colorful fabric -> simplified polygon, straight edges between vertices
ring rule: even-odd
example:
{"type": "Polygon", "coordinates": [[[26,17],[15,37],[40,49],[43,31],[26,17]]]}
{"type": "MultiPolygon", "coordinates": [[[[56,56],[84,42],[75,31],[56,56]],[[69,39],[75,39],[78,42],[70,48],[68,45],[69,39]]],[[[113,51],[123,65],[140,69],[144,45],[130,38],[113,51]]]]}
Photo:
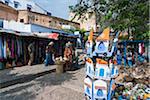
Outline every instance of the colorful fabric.
{"type": "Polygon", "coordinates": [[[17,44],[17,54],[20,58],[20,44],[18,39],[16,40],[17,44]]]}
{"type": "Polygon", "coordinates": [[[3,49],[3,45],[2,36],[0,36],[0,59],[4,58],[3,57],[3,52],[4,54],[3,49]]]}
{"type": "Polygon", "coordinates": [[[6,54],[7,48],[7,42],[5,37],[4,39],[4,50],[3,48],[4,52],[4,57],[6,60],[7,56],[7,52],[6,54]]]}
{"type": "Polygon", "coordinates": [[[15,58],[15,53],[14,55],[15,51],[14,53],[15,49],[14,51],[15,48],[14,43],[14,39],[12,39],[11,48],[11,57],[14,58],[15,58]]]}

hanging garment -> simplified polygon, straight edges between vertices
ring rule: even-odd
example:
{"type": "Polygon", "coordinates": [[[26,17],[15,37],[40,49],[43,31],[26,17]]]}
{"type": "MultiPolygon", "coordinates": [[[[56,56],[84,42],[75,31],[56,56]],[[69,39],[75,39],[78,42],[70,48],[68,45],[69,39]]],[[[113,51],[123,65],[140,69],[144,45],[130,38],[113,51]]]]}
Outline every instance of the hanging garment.
{"type": "Polygon", "coordinates": [[[23,47],[22,40],[23,39],[19,39],[20,50],[20,54],[21,56],[23,54],[23,50],[22,47],[23,49],[22,45],[23,47]]]}
{"type": "Polygon", "coordinates": [[[145,50],[144,46],[144,43],[141,44],[142,51],[141,49],[141,53],[142,55],[145,51],[144,48],[145,50]]]}
{"type": "Polygon", "coordinates": [[[14,43],[14,39],[12,39],[11,48],[11,57],[14,58],[15,58],[15,53],[14,55],[15,51],[14,53],[15,49],[14,51],[15,48],[14,43]]]}
{"type": "Polygon", "coordinates": [[[142,50],[141,43],[139,43],[139,52],[141,55],[142,50]]]}
{"type": "Polygon", "coordinates": [[[3,45],[2,36],[0,36],[0,59],[3,59],[4,55],[3,54],[3,45]]]}
{"type": "Polygon", "coordinates": [[[7,42],[5,36],[4,39],[4,45],[3,52],[5,60],[7,57],[7,52],[6,54],[7,48],[7,42]]]}
{"type": "Polygon", "coordinates": [[[16,40],[17,44],[16,48],[17,50],[17,56],[20,57],[20,46],[19,39],[16,40]]]}

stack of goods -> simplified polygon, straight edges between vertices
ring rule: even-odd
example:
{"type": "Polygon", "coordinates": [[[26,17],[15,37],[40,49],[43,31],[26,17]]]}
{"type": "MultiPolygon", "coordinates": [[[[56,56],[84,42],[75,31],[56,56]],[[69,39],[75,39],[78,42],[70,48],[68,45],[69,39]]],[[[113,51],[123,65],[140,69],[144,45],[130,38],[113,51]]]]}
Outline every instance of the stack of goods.
{"type": "Polygon", "coordinates": [[[95,34],[91,31],[86,44],[87,51],[86,58],[87,56],[86,63],[86,75],[87,75],[84,81],[84,91],[86,98],[86,99],[91,100],[109,100],[111,99],[111,95],[113,92],[116,86],[115,87],[115,83],[114,79],[118,76],[118,67],[114,64],[116,64],[113,58],[114,57],[113,54],[114,54],[117,40],[117,36],[119,33],[116,34],[116,38],[113,41],[113,42],[110,53],[108,49],[109,45],[109,39],[110,29],[108,28],[106,28],[103,32],[96,40],[94,46],[93,39],[93,34],[95,34]],[[94,47],[94,51],[93,49],[94,47]]]}

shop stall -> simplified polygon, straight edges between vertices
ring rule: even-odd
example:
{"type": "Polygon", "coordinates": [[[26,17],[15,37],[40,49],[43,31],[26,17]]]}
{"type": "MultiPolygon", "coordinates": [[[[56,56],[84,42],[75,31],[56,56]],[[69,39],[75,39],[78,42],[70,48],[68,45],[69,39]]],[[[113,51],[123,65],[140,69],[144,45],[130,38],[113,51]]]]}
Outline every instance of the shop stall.
{"type": "Polygon", "coordinates": [[[65,43],[68,41],[72,41],[72,42],[74,45],[76,41],[76,37],[74,36],[65,35],[57,33],[49,33],[49,35],[47,36],[37,34],[33,33],[29,33],[17,32],[11,30],[1,29],[0,30],[0,69],[8,68],[17,66],[21,66],[26,65],[28,64],[29,56],[28,51],[28,47],[30,43],[35,42],[35,48],[34,57],[36,58],[33,63],[36,64],[40,64],[44,62],[45,56],[45,52],[46,46],[47,46],[49,42],[53,41],[55,43],[54,48],[56,49],[56,53],[55,57],[64,55],[63,54],[63,51],[65,47],[65,43]]]}

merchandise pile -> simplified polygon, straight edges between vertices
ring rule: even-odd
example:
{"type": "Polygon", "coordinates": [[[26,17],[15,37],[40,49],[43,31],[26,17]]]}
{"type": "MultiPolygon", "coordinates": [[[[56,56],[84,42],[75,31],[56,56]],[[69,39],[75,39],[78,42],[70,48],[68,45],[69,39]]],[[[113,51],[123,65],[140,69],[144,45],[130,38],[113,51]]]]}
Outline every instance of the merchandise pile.
{"type": "Polygon", "coordinates": [[[131,68],[121,67],[119,71],[119,76],[115,79],[117,86],[114,93],[114,98],[118,99],[118,98],[130,100],[130,99],[133,100],[142,100],[140,99],[148,100],[149,97],[150,99],[150,67],[148,63],[144,63],[139,65],[138,65],[135,67],[131,68]]]}

